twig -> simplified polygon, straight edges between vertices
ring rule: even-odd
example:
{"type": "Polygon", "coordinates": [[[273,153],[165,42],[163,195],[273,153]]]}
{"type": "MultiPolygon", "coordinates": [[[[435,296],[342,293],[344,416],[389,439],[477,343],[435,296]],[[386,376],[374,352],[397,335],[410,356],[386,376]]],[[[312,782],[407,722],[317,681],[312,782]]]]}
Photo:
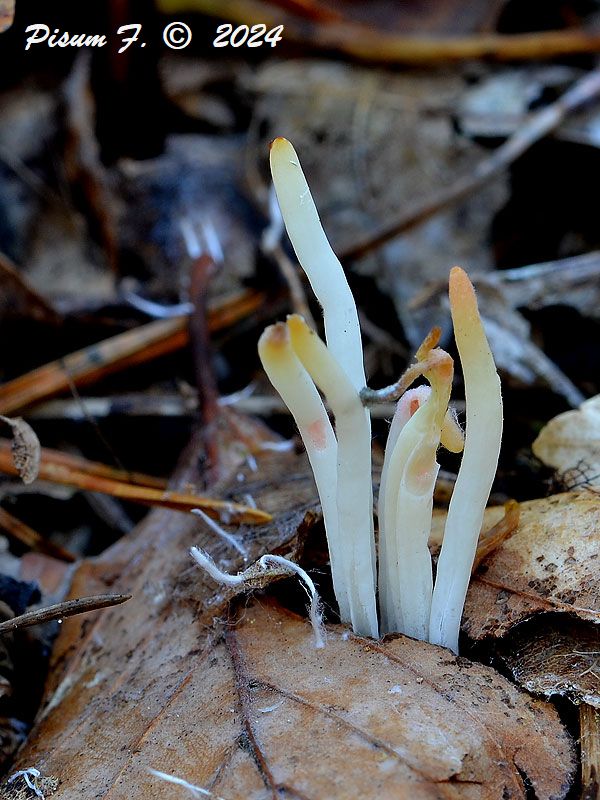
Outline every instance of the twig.
{"type": "MultiPolygon", "coordinates": [[[[194,398],[185,398],[178,394],[145,395],[128,394],[114,397],[86,397],[86,407],[95,417],[122,416],[130,416],[189,417],[195,414],[198,401],[194,398]]],[[[233,407],[243,413],[266,417],[275,414],[290,414],[289,410],[278,396],[272,395],[257,395],[243,396],[230,401],[228,397],[221,397],[219,403],[233,407]]],[[[38,406],[26,415],[29,420],[58,419],[81,420],[81,407],[73,400],[65,399],[48,401],[38,406]]],[[[372,418],[387,418],[393,416],[395,405],[384,404],[372,406],[370,410],[372,418]]]]}
{"type": "Polygon", "coordinates": [[[16,296],[21,298],[23,302],[28,308],[31,315],[34,319],[45,321],[51,324],[57,324],[60,320],[58,313],[45,298],[44,298],[27,282],[13,263],[5,254],[0,252],[0,278],[11,286],[16,296]]]}
{"type": "Polygon", "coordinates": [[[397,220],[356,243],[341,253],[341,260],[351,260],[359,258],[376,249],[390,240],[424,222],[441,211],[470,195],[487,183],[490,179],[502,172],[533,145],[560,125],[567,115],[589,102],[596,99],[600,93],[600,69],[596,69],[579,80],[556,101],[550,105],[532,114],[526,123],[517,131],[489,157],[479,162],[472,172],[416,207],[407,209],[397,220]]]}
{"type": "MultiPolygon", "coordinates": [[[[88,385],[101,378],[120,370],[151,361],[160,356],[179,350],[188,343],[187,316],[172,319],[155,321],[110,338],[49,363],[0,386],[0,414],[8,414],[35,402],[69,390],[69,379],[77,386],[88,385]]],[[[209,328],[213,331],[220,330],[254,313],[264,303],[264,295],[254,291],[245,291],[220,303],[209,311],[208,320],[209,328]]]]}
{"type": "MultiPolygon", "coordinates": [[[[210,516],[218,520],[226,520],[231,523],[263,524],[272,520],[271,515],[261,510],[228,501],[221,501],[189,493],[183,493],[137,485],[123,481],[83,472],[73,468],[64,463],[59,463],[42,459],[39,472],[39,479],[74,487],[80,490],[104,493],[121,499],[146,505],[162,507],[189,513],[193,508],[201,508],[210,516]]],[[[18,474],[7,446],[3,444],[0,448],[0,472],[10,475],[18,474]]]]}
{"type": "Polygon", "coordinates": [[[207,320],[207,299],[210,282],[217,268],[214,260],[207,252],[202,252],[191,264],[190,297],[194,310],[189,319],[189,327],[194,371],[203,436],[207,460],[207,470],[211,473],[206,477],[209,483],[214,483],[219,475],[220,449],[216,434],[216,425],[220,409],[218,401],[219,394],[213,368],[213,354],[207,320]]]}
{"type": "MultiPolygon", "coordinates": [[[[92,461],[79,456],[48,448],[40,448],[40,463],[48,468],[61,467],[89,475],[162,490],[167,489],[167,481],[163,479],[141,473],[115,468],[100,462],[92,461]]],[[[0,438],[0,459],[4,460],[4,453],[13,448],[7,440],[0,438]]]]}
{"type": "Polygon", "coordinates": [[[0,634],[8,633],[23,628],[51,621],[121,604],[130,599],[132,595],[116,594],[110,595],[100,595],[74,599],[51,605],[44,608],[26,612],[18,616],[0,623],[0,634]]]}
{"type": "MultiPolygon", "coordinates": [[[[486,59],[502,61],[546,59],[573,53],[594,53],[600,49],[600,34],[579,30],[560,30],[508,35],[498,34],[476,34],[457,37],[408,35],[352,22],[318,24],[309,19],[292,14],[261,0],[239,0],[235,3],[224,3],[220,0],[195,0],[194,7],[198,12],[249,25],[263,23],[270,27],[283,24],[285,28],[284,36],[287,41],[299,41],[314,48],[335,49],[357,58],[372,62],[414,65],[433,64],[471,59],[486,59]]],[[[177,0],[159,0],[158,5],[163,12],[174,13],[180,9],[177,0]]]]}
{"type": "Polygon", "coordinates": [[[44,553],[53,557],[70,563],[76,561],[76,556],[72,553],[48,540],[26,524],[12,515],[3,508],[0,507],[0,526],[6,533],[32,550],[44,553]]]}
{"type": "Polygon", "coordinates": [[[600,710],[582,702],[579,709],[580,729],[581,763],[581,800],[598,800],[600,793],[600,710]]]}

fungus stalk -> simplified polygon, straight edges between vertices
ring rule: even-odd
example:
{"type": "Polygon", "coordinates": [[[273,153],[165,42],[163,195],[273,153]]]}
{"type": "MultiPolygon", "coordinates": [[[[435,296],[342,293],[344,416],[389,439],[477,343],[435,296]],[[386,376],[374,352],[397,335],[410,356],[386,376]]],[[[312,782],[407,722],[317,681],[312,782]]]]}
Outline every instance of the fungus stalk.
{"type": "Polygon", "coordinates": [[[350,621],[350,606],[347,594],[345,549],[341,537],[338,518],[336,494],[337,482],[337,441],[322,400],[310,376],[293,350],[288,329],[285,324],[279,323],[265,329],[259,340],[259,355],[264,368],[272,384],[288,407],[297,425],[308,455],[321,503],[327,540],[329,548],[334,591],[338,600],[342,621],[350,621]]]}
{"type": "Polygon", "coordinates": [[[463,370],[466,401],[466,431],[464,451],[456,483],[449,507],[432,600],[429,640],[458,652],[458,638],[460,623],[485,508],[497,467],[502,433],[502,402],[500,382],[479,314],[475,293],[469,278],[462,269],[456,267],[450,272],[449,295],[455,338],[463,370]]]}
{"type": "MultiPolygon", "coordinates": [[[[341,418],[336,417],[336,428],[344,428],[344,452],[348,452],[348,443],[352,435],[354,442],[351,465],[335,451],[336,475],[334,480],[340,547],[339,563],[346,551],[348,564],[336,589],[342,620],[352,622],[355,632],[376,637],[378,633],[375,594],[376,566],[372,508],[371,433],[369,412],[361,405],[359,393],[366,385],[360,330],[356,305],[340,263],[328,242],[294,148],[286,139],[278,138],[271,144],[270,159],[273,182],[285,225],[294,250],[323,309],[327,348],[319,357],[335,365],[337,376],[342,375],[347,397],[340,404],[345,408],[341,418]],[[342,498],[360,497],[360,512],[358,502],[352,502],[349,507],[342,498]],[[350,435],[346,424],[350,412],[352,417],[353,430],[350,435]],[[344,594],[349,600],[345,606],[344,594]]],[[[337,402],[338,394],[328,381],[328,391],[337,402]]],[[[334,551],[330,548],[330,553],[336,561],[334,551]]],[[[307,362],[303,365],[311,372],[307,362]]]]}
{"type": "Polygon", "coordinates": [[[287,322],[294,351],[318,387],[325,395],[335,418],[337,441],[337,506],[339,530],[346,533],[345,547],[348,553],[345,576],[350,606],[350,617],[354,631],[377,638],[378,630],[373,577],[374,570],[372,540],[369,534],[373,523],[371,478],[368,483],[364,479],[364,454],[371,449],[370,430],[363,424],[364,410],[358,393],[333,355],[317,335],[299,315],[291,315],[287,322]]]}
{"type": "Polygon", "coordinates": [[[428,542],[432,519],[433,493],[439,467],[436,461],[436,453],[442,438],[449,449],[460,450],[462,445],[461,436],[456,436],[447,417],[453,373],[453,360],[443,350],[431,348],[439,336],[439,332],[433,332],[416,355],[431,386],[412,390],[400,399],[389,436],[380,486],[379,514],[380,566],[380,603],[383,627],[386,632],[399,631],[425,641],[429,633],[429,622],[433,583],[431,559],[428,542]]]}

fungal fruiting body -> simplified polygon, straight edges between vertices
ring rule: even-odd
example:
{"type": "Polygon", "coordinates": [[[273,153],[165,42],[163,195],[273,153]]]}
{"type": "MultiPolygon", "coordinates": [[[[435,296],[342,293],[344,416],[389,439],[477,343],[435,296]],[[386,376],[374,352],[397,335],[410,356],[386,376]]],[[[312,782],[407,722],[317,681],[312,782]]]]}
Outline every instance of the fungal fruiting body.
{"type": "Polygon", "coordinates": [[[380,603],[384,632],[401,631],[416,638],[427,639],[433,582],[431,559],[428,546],[433,506],[433,492],[439,468],[436,457],[448,408],[453,372],[453,362],[448,354],[437,348],[416,355],[419,361],[429,360],[430,367],[423,372],[432,386],[413,390],[400,399],[395,417],[395,431],[388,441],[380,486],[379,521],[380,554],[384,552],[384,558],[380,559],[380,603]]]}
{"type": "MultiPolygon", "coordinates": [[[[482,518],[497,463],[502,425],[502,411],[499,381],[478,312],[473,288],[465,272],[455,267],[450,276],[450,304],[465,381],[467,401],[467,442],[448,519],[434,587],[428,539],[431,528],[434,489],[438,471],[436,453],[440,444],[457,453],[463,448],[463,435],[449,406],[453,374],[453,359],[438,347],[439,331],[433,330],[419,350],[415,361],[395,387],[400,398],[389,435],[382,472],[378,508],[379,530],[379,600],[382,632],[398,631],[457,649],[459,624],[482,518]],[[430,384],[406,391],[412,382],[422,375],[430,384]]],[[[323,309],[326,339],[325,344],[298,314],[289,317],[286,324],[267,329],[258,348],[266,371],[295,417],[309,455],[321,499],[332,564],[333,579],[342,621],[349,621],[357,633],[376,636],[379,628],[375,603],[376,588],[371,475],[370,420],[364,405],[365,380],[358,315],[345,275],[326,237],[293,145],[280,137],[272,143],[270,157],[273,182],[286,228],[298,258],[323,309]],[[335,420],[335,431],[330,425],[317,389],[324,394],[335,420]],[[299,406],[310,396],[312,405],[303,418],[299,406]],[[274,369],[273,348],[278,346],[279,370],[274,369]]]]}
{"type": "Polygon", "coordinates": [[[479,313],[474,288],[463,269],[456,267],[450,272],[449,295],[455,338],[463,370],[466,400],[466,432],[463,456],[448,512],[432,601],[429,640],[457,652],[460,622],[484,512],[498,463],[503,425],[503,414],[500,382],[479,313]]]}
{"type": "Polygon", "coordinates": [[[326,346],[306,328],[304,321],[295,316],[288,321],[293,350],[314,382],[325,393],[334,412],[337,437],[335,454],[336,473],[331,485],[335,487],[335,508],[323,503],[323,496],[319,488],[331,557],[342,580],[340,611],[342,621],[350,622],[356,632],[374,637],[378,635],[376,600],[376,562],[372,508],[371,431],[369,411],[362,406],[359,393],[366,383],[357,309],[342,267],[327,239],[295,150],[287,140],[278,137],[271,145],[270,160],[274,186],[288,234],[299,261],[323,310],[326,340],[326,346]],[[337,539],[329,535],[329,530],[338,531],[337,539]]]}
{"type": "MultiPolygon", "coordinates": [[[[466,398],[466,439],[449,404],[454,365],[451,357],[437,346],[441,332],[435,328],[417,351],[416,360],[394,386],[381,390],[366,389],[358,313],[344,273],[327,240],[294,147],[281,137],[272,143],[270,157],[273,182],[285,226],[299,261],[323,309],[326,343],[297,314],[266,329],[259,340],[259,354],[265,371],[293,415],[305,445],[320,498],[330,555],[333,583],[342,621],[350,623],[356,633],[377,638],[379,632],[376,599],[377,572],[382,632],[398,632],[443,645],[457,652],[460,621],[484,511],[497,465],[502,429],[502,404],[499,380],[480,317],[473,287],[465,271],[456,267],[450,273],[450,307],[464,378],[466,398]],[[439,467],[435,456],[440,445],[456,453],[464,451],[450,507],[434,585],[428,542],[432,521],[433,495],[439,467]],[[377,571],[373,518],[370,416],[365,404],[399,398],[389,434],[382,471],[378,504],[379,560],[377,571]],[[332,425],[319,391],[324,395],[335,420],[332,425]],[[409,388],[421,376],[429,385],[409,388]]],[[[297,568],[311,596],[311,621],[318,630],[316,590],[307,575],[297,568]]],[[[218,581],[219,570],[204,553],[193,556],[218,581]]],[[[224,583],[241,583],[249,570],[239,576],[224,576],[224,583]]]]}

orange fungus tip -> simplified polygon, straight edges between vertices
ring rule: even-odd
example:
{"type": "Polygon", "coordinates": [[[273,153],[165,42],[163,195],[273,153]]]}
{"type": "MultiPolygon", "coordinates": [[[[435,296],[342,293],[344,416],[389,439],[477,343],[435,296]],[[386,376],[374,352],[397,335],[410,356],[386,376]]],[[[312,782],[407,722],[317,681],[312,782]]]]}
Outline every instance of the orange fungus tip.
{"type": "Polygon", "coordinates": [[[466,272],[461,267],[453,267],[450,273],[449,286],[449,297],[451,307],[461,306],[463,307],[468,304],[476,303],[475,293],[474,288],[466,272]]]}
{"type": "Polygon", "coordinates": [[[274,148],[275,147],[280,146],[287,143],[287,140],[283,137],[277,137],[270,141],[269,148],[270,150],[274,148]]]}

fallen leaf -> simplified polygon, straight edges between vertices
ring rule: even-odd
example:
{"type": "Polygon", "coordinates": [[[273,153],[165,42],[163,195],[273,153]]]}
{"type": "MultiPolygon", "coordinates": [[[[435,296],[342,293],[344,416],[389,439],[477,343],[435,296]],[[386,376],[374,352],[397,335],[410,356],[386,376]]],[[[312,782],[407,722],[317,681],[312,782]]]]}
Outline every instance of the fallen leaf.
{"type": "MultiPolygon", "coordinates": [[[[126,590],[134,596],[116,614],[100,612],[87,620],[65,619],[54,650],[44,706],[14,769],[32,767],[61,780],[61,799],[101,796],[122,786],[128,798],[141,796],[136,787],[141,777],[132,772],[139,747],[161,756],[153,766],[159,768],[174,746],[182,756],[187,747],[194,764],[202,736],[199,723],[211,702],[200,686],[212,661],[214,619],[218,630],[229,596],[194,564],[188,552],[192,544],[206,549],[223,568],[234,572],[245,566],[241,554],[196,517],[163,509],[151,512],[139,526],[96,559],[85,560],[75,572],[69,597],[126,590]],[[161,749],[154,742],[164,734],[169,740],[161,749]]],[[[266,505],[275,517],[272,523],[255,528],[233,527],[228,530],[244,550],[249,564],[265,552],[292,551],[307,510],[314,509],[315,488],[305,456],[297,455],[259,423],[229,411],[215,426],[222,479],[220,494],[235,501],[250,493],[258,505],[266,505]]],[[[173,490],[199,480],[197,468],[200,452],[198,436],[185,454],[173,490]]],[[[221,702],[222,714],[229,716],[226,698],[214,698],[215,709],[221,702]]],[[[173,787],[166,787],[163,796],[173,797],[173,787]]]]}
{"type": "Polygon", "coordinates": [[[529,692],[551,698],[557,696],[563,696],[578,704],[583,702],[600,709],[600,629],[596,626],[570,619],[561,621],[554,616],[544,620],[536,620],[535,626],[526,624],[520,626],[502,643],[499,653],[517,683],[529,692]]]}
{"type": "MultiPolygon", "coordinates": [[[[143,774],[149,766],[180,775],[226,799],[255,797],[368,798],[394,798],[398,800],[424,800],[428,798],[525,798],[527,782],[535,788],[537,798],[563,797],[569,786],[573,749],[553,709],[527,697],[490,668],[455,658],[444,649],[402,637],[383,644],[350,636],[340,626],[330,630],[326,649],[315,650],[307,622],[271,604],[256,604],[244,611],[239,626],[227,629],[224,642],[216,646],[205,668],[201,691],[208,700],[198,721],[197,736],[202,743],[194,763],[180,761],[178,752],[160,756],[149,748],[138,754],[134,768],[147,795],[162,797],[160,781],[143,774]]],[[[126,798],[126,787],[116,787],[114,798],[126,798]]]]}
{"type": "MultiPolygon", "coordinates": [[[[600,544],[600,504],[595,493],[582,491],[560,494],[548,498],[520,503],[520,521],[518,530],[487,558],[473,577],[467,596],[461,629],[472,638],[501,637],[514,626],[537,613],[552,612],[567,613],[596,624],[600,624],[600,577],[598,567],[600,544]]],[[[499,520],[504,509],[487,509],[484,525],[484,530],[499,520]]]]}
{"type": "Polygon", "coordinates": [[[600,394],[581,404],[579,409],[563,413],[551,420],[542,430],[532,445],[533,453],[547,466],[553,467],[559,472],[562,483],[569,488],[583,485],[588,486],[600,486],[600,394]]]}

